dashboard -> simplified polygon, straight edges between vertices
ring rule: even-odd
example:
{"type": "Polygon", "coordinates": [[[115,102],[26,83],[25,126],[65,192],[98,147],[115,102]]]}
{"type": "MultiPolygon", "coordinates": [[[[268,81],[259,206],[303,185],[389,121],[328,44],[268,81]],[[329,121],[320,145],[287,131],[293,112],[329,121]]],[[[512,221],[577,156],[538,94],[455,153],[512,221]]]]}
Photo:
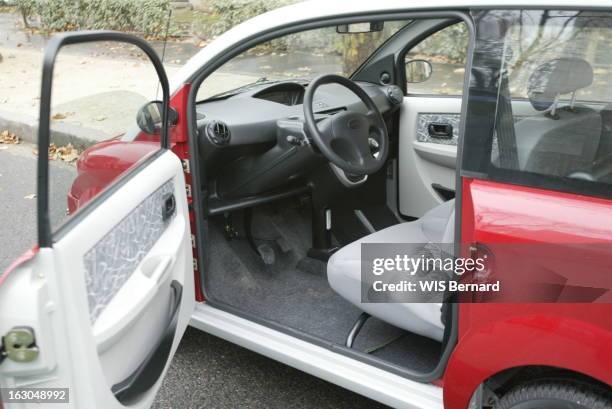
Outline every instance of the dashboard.
{"type": "MultiPolygon", "coordinates": [[[[199,154],[202,161],[209,192],[220,197],[244,197],[261,194],[306,177],[307,173],[322,162],[303,130],[303,104],[307,83],[295,79],[281,82],[254,84],[234,93],[198,102],[196,108],[199,154]]],[[[367,107],[352,91],[338,84],[332,83],[319,86],[313,100],[313,108],[316,120],[344,111],[367,113],[367,107]]],[[[395,85],[389,86],[358,82],[359,86],[368,94],[384,117],[397,110],[403,99],[403,91],[395,85]]]]}
{"type": "MultiPolygon", "coordinates": [[[[249,87],[247,91],[226,97],[198,102],[196,106],[198,128],[200,135],[206,137],[207,124],[215,121],[225,124],[231,136],[227,143],[219,145],[212,142],[210,148],[254,144],[276,141],[276,120],[288,118],[303,118],[303,99],[307,83],[290,81],[249,87]]],[[[313,110],[319,114],[332,114],[341,110],[366,111],[365,106],[356,95],[346,88],[336,84],[327,84],[319,87],[313,100],[313,110]]],[[[403,93],[398,86],[383,86],[362,82],[357,83],[368,93],[383,115],[397,107],[402,101],[403,93]]],[[[212,141],[202,140],[204,145],[212,141]]]]}

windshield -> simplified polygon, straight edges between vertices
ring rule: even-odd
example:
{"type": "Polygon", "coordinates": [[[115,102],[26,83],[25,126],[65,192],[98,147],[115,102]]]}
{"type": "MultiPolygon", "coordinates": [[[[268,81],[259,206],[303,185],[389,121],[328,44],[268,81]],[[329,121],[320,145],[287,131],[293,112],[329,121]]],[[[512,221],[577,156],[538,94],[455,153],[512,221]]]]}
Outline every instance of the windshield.
{"type": "Polygon", "coordinates": [[[328,73],[339,74],[348,77],[378,48],[388,39],[406,25],[409,21],[386,21],[380,31],[361,33],[338,33],[335,26],[305,31],[278,38],[261,44],[239,55],[226,63],[202,83],[197,95],[197,100],[230,95],[247,90],[249,86],[257,83],[290,80],[300,80],[306,82],[321,74],[328,73]]]}

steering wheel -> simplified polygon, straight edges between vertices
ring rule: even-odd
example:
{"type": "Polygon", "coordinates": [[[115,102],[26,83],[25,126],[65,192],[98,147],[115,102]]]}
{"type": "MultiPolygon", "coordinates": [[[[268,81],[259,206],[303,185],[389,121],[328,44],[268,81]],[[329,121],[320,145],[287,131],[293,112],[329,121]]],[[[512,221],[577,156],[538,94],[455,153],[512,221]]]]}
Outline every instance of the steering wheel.
{"type": "Polygon", "coordinates": [[[305,128],[317,147],[326,159],[347,173],[358,175],[372,174],[381,169],[388,157],[389,145],[389,139],[387,129],[380,111],[366,92],[354,82],[342,76],[331,74],[325,74],[316,78],[308,85],[303,101],[305,128]],[[368,110],[365,114],[359,112],[343,111],[316,121],[313,109],[313,99],[316,90],[319,86],[332,83],[342,85],[357,95],[366,106],[368,110]],[[376,156],[371,149],[377,147],[378,151],[376,156]]]}

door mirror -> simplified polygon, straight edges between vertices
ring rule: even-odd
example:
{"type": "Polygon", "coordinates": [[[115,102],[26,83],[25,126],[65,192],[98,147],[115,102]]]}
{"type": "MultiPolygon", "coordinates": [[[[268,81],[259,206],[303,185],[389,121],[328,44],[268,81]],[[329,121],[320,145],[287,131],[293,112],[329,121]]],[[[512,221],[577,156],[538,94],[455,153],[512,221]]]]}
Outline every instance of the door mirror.
{"type": "Polygon", "coordinates": [[[425,60],[413,60],[406,62],[405,66],[406,74],[406,78],[408,83],[420,83],[425,81],[431,77],[433,70],[431,63],[425,60]]]}
{"type": "Polygon", "coordinates": [[[144,132],[151,135],[160,133],[162,122],[162,101],[151,101],[142,106],[139,110],[137,114],[136,121],[140,129],[144,132]]]}
{"type": "MultiPolygon", "coordinates": [[[[151,135],[159,134],[162,127],[162,123],[163,101],[151,101],[142,106],[138,111],[136,119],[139,128],[144,132],[151,135]]],[[[170,126],[175,125],[178,121],[178,113],[171,107],[169,107],[168,114],[168,122],[170,126]]]]}
{"type": "Polygon", "coordinates": [[[372,32],[379,32],[383,30],[384,26],[384,22],[365,22],[361,23],[357,23],[338,25],[336,28],[337,33],[344,34],[369,33],[372,32]]]}

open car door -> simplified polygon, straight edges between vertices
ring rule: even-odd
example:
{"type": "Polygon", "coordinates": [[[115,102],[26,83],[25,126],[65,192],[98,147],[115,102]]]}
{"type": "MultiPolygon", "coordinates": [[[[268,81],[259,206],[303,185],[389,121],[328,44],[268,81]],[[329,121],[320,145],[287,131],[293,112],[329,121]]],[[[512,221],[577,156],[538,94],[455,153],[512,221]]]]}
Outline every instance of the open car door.
{"type": "MultiPolygon", "coordinates": [[[[4,389],[4,408],[39,408],[39,402],[70,402],[64,407],[96,409],[150,407],[189,320],[194,306],[193,264],[184,176],[180,160],[168,149],[169,86],[163,67],[154,50],[144,40],[116,32],[83,32],[62,34],[51,39],[45,52],[41,96],[38,160],[38,249],[34,249],[29,259],[21,261],[0,279],[0,333],[2,340],[0,359],[0,385],[4,388],[66,388],[48,394],[32,389],[18,395],[4,389]],[[148,65],[164,96],[161,103],[145,104],[145,122],[157,123],[158,138],[151,138],[139,148],[143,157],[93,197],[57,229],[52,227],[53,209],[49,192],[58,184],[49,182],[50,165],[58,166],[46,155],[53,132],[50,128],[51,116],[51,95],[56,93],[54,71],[58,55],[66,46],[94,42],[114,43],[111,48],[119,50],[127,46],[139,49],[146,58],[128,62],[129,66],[148,65]]],[[[91,100],[87,100],[70,114],[78,117],[93,106],[91,100]]],[[[77,89],[79,73],[76,69],[67,75],[77,89]]],[[[138,141],[116,147],[129,152],[138,141]]],[[[120,69],[108,69],[108,77],[121,74],[120,69]]],[[[116,58],[110,58],[99,63],[116,64],[116,58]]],[[[83,67],[83,73],[96,72],[92,67],[83,67]]],[[[116,98],[110,101],[113,105],[122,102],[116,98]]],[[[89,85],[96,87],[96,78],[89,85]]],[[[65,213],[65,194],[62,199],[65,213]]]]}

